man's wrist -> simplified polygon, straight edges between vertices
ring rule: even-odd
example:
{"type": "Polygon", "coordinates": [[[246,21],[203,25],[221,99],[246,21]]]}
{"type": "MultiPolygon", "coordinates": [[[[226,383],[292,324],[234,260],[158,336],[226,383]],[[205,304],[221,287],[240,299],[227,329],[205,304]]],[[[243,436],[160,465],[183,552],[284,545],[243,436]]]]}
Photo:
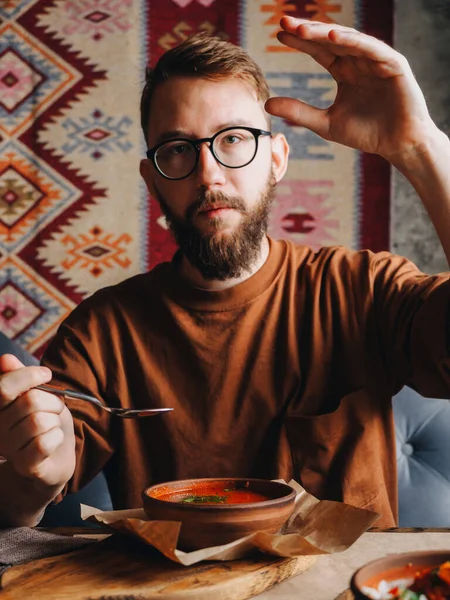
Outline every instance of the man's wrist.
{"type": "Polygon", "coordinates": [[[3,461],[0,465],[1,469],[1,474],[0,479],[3,483],[7,483],[8,491],[0,500],[0,527],[17,526],[35,526],[40,522],[47,506],[61,493],[65,486],[65,482],[54,485],[48,485],[38,479],[25,477],[16,472],[11,464],[7,461],[3,461]]]}
{"type": "Polygon", "coordinates": [[[450,153],[450,141],[447,135],[432,122],[424,128],[423,134],[421,138],[404,150],[397,153],[389,159],[392,165],[398,169],[404,176],[411,180],[416,177],[426,173],[428,169],[432,168],[436,160],[442,156],[442,152],[450,153]]]}

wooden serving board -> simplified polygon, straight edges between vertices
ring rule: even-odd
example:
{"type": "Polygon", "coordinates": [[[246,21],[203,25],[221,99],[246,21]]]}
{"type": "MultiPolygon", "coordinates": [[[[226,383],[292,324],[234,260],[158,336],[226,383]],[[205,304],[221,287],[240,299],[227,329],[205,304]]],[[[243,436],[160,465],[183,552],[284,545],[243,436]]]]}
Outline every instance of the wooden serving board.
{"type": "Polygon", "coordinates": [[[114,536],[71,553],[35,561],[8,569],[1,579],[0,600],[79,600],[145,600],[149,599],[176,600],[186,599],[199,600],[243,600],[258,594],[283,580],[305,571],[314,563],[316,557],[280,558],[257,553],[250,558],[227,562],[203,562],[190,567],[184,567],[168,560],[152,548],[124,537],[114,536]]]}

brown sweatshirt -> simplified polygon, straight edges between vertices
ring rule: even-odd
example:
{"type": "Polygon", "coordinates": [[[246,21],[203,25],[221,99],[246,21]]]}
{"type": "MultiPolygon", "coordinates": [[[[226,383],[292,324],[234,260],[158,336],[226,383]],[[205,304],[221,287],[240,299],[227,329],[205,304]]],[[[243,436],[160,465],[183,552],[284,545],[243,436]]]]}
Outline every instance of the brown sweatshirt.
{"type": "Polygon", "coordinates": [[[116,509],[141,506],[141,491],[152,483],[192,477],[231,476],[295,479],[318,498],[336,500],[375,510],[382,515],[376,526],[393,527],[397,522],[397,497],[395,439],[390,398],[406,383],[428,396],[450,397],[450,367],[448,329],[449,275],[426,276],[407,260],[387,253],[355,252],[339,247],[325,248],[317,252],[282,241],[270,241],[270,254],[264,266],[250,279],[228,290],[211,292],[194,288],[177,273],[177,259],[94,294],[78,306],[60,328],[42,361],[53,370],[55,381],[100,397],[111,406],[138,407],[174,407],[173,412],[141,420],[122,420],[80,401],[67,401],[74,416],[77,439],[77,468],[68,490],[76,491],[104,467],[116,509]]]}

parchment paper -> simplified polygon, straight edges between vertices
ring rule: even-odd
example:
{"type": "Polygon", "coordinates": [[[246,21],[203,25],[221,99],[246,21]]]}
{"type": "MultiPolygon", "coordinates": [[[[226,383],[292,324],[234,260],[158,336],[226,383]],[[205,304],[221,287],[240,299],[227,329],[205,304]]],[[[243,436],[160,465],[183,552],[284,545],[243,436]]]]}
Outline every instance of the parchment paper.
{"type": "Polygon", "coordinates": [[[81,505],[81,515],[84,520],[88,519],[104,524],[117,531],[133,536],[157,549],[168,558],[187,567],[203,560],[234,560],[243,557],[256,548],[270,554],[283,557],[326,554],[344,551],[352,545],[379,517],[377,513],[338,502],[317,499],[296,482],[292,480],[288,484],[297,491],[294,511],[278,533],[272,534],[260,531],[225,545],[186,552],[176,549],[181,523],[170,521],[151,521],[143,509],[112,511],[101,511],[93,507],[81,505]]]}

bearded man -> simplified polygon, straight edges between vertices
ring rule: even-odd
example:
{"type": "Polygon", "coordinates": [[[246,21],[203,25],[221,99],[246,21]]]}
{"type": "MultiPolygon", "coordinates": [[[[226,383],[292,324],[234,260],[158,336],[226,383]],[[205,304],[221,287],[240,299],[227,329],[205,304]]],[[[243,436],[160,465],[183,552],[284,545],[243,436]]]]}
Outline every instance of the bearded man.
{"type": "Polygon", "coordinates": [[[429,212],[445,250],[450,257],[450,142],[431,120],[421,92],[404,57],[376,39],[344,27],[284,17],[279,41],[310,55],[334,76],[339,88],[334,104],[322,111],[291,98],[269,98],[268,86],[259,68],[240,47],[199,34],[166,53],[147,75],[141,104],[142,126],[149,151],[139,168],[150,192],[157,198],[180,248],[171,262],[97,293],[79,305],[62,325],[39,366],[25,368],[12,355],[0,359],[0,454],[7,458],[0,466],[2,523],[34,525],[49,502],[83,486],[104,468],[115,508],[139,507],[143,488],[155,482],[196,477],[252,477],[296,479],[313,495],[379,511],[381,528],[397,524],[395,445],[391,398],[406,383],[427,396],[450,397],[448,326],[450,287],[448,274],[427,277],[406,259],[386,253],[356,252],[337,247],[314,250],[267,237],[267,222],[275,187],[286,172],[289,148],[284,135],[271,133],[269,113],[306,127],[327,139],[385,157],[411,181],[429,212]],[[173,407],[174,412],[150,419],[120,421],[88,404],[67,400],[67,406],[55,396],[34,388],[48,381],[92,394],[111,406],[142,408],[173,407]]]}

